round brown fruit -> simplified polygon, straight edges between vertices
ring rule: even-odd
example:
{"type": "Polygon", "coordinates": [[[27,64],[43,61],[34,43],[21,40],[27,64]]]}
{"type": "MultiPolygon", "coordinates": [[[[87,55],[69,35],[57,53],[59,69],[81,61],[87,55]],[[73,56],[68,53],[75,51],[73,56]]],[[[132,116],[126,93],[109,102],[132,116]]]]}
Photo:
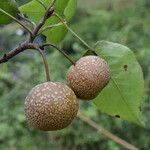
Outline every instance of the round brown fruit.
{"type": "Polygon", "coordinates": [[[76,96],[72,90],[66,85],[58,82],[45,82],[47,83],[40,84],[34,87],[29,93],[25,100],[25,104],[24,109],[25,115],[29,123],[34,127],[41,130],[46,131],[60,130],[68,126],[75,117],[77,114],[78,109],[79,105],[76,96]]]}
{"type": "Polygon", "coordinates": [[[111,75],[109,67],[106,61],[98,56],[94,56],[90,55],[91,56],[86,56],[81,58],[76,62],[75,66],[73,65],[69,68],[67,76],[67,82],[68,84],[75,93],[78,98],[85,100],[90,100],[95,98],[99,93],[108,83],[110,79],[111,75]]]}

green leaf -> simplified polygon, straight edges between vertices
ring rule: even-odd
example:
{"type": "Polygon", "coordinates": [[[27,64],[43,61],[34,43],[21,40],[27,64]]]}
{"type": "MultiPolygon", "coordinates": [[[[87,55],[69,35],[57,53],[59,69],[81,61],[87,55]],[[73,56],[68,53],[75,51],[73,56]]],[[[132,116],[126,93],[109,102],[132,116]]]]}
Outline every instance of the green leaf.
{"type": "Polygon", "coordinates": [[[110,67],[111,71],[111,80],[109,83],[98,96],[94,101],[94,103],[101,111],[106,113],[112,116],[126,120],[137,124],[141,126],[145,126],[144,125],[141,120],[141,111],[140,113],[141,102],[144,90],[144,85],[143,74],[140,66],[135,57],[134,53],[128,48],[124,46],[119,44],[106,41],[101,41],[96,44],[95,50],[98,55],[103,58],[107,61],[110,67]]]}
{"type": "Polygon", "coordinates": [[[64,11],[64,16],[65,14],[66,19],[70,20],[74,15],[76,10],[77,4],[77,0],[69,0],[67,6],[64,11]]]}
{"type": "MultiPolygon", "coordinates": [[[[4,10],[8,13],[15,17],[17,17],[17,14],[19,11],[16,4],[14,0],[1,0],[0,3],[0,8],[4,10]]],[[[12,22],[13,20],[11,18],[4,14],[0,11],[0,24],[7,24],[12,22]]]]}
{"type": "MultiPolygon", "coordinates": [[[[57,0],[54,6],[55,13],[56,11],[60,16],[64,18],[68,21],[72,18],[75,12],[77,3],[77,0],[57,0]]],[[[43,16],[45,11],[43,7],[35,0],[32,0],[32,1],[20,7],[19,10],[23,13],[27,15],[30,19],[36,23],[38,23],[43,16]],[[33,9],[34,8],[36,9],[33,9]]],[[[58,27],[55,27],[44,32],[44,34],[47,38],[47,40],[48,42],[57,43],[61,41],[65,36],[67,32],[66,27],[65,29],[64,25],[62,25],[58,27]]],[[[49,18],[43,27],[44,27],[56,24],[60,22],[59,19],[54,16],[49,18]]],[[[53,0],[42,0],[43,4],[44,2],[45,6],[48,6],[51,2],[53,0]]]]}

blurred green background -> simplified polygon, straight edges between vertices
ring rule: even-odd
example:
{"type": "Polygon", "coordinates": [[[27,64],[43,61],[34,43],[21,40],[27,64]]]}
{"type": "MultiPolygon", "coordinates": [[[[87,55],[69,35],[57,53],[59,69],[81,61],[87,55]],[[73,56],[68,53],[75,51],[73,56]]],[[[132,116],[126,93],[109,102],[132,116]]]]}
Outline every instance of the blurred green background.
{"type": "MultiPolygon", "coordinates": [[[[96,122],[118,136],[137,146],[141,150],[150,150],[150,90],[150,0],[78,0],[78,9],[76,14],[71,23],[72,25],[72,29],[80,35],[87,42],[92,45],[100,40],[107,40],[120,43],[127,46],[133,50],[137,58],[143,69],[145,82],[145,94],[143,97],[142,107],[143,117],[146,123],[147,128],[142,128],[138,126],[109,116],[101,112],[90,102],[81,103],[80,108],[85,115],[91,118],[96,122]]],[[[37,131],[27,124],[23,111],[24,100],[29,90],[37,84],[45,81],[45,74],[41,59],[38,53],[32,50],[24,52],[5,64],[0,64],[0,150],[122,150],[123,148],[112,141],[97,133],[97,131],[77,118],[74,120],[70,126],[63,130],[55,132],[45,132],[37,131]]],[[[27,35],[17,24],[14,23],[0,28],[0,56],[14,47],[22,41],[26,39],[27,35]]],[[[58,51],[51,49],[47,49],[47,54],[52,80],[65,82],[66,74],[70,64],[58,51]]],[[[75,60],[81,57],[85,50],[81,43],[68,34],[64,41],[59,45],[75,60]]],[[[36,41],[41,42],[40,37],[36,41]]]]}

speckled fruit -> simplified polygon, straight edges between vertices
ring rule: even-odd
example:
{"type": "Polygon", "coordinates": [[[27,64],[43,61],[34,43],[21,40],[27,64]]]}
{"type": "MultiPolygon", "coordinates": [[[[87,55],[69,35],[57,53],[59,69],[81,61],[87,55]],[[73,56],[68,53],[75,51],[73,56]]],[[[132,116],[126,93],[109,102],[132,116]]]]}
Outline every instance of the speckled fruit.
{"type": "Polygon", "coordinates": [[[34,87],[29,93],[25,100],[25,108],[24,106],[25,115],[29,123],[34,127],[44,131],[50,131],[62,129],[68,126],[77,114],[78,108],[79,106],[78,101],[74,93],[67,85],[57,82],[45,82],[47,83],[40,84],[34,87]]]}
{"type": "Polygon", "coordinates": [[[95,98],[99,93],[108,83],[110,79],[110,75],[111,76],[109,67],[106,61],[103,59],[97,56],[93,56],[91,54],[90,56],[86,56],[81,58],[77,61],[75,67],[73,64],[68,71],[67,78],[67,82],[69,86],[70,86],[77,96],[79,98],[85,100],[90,100],[95,98]]]}

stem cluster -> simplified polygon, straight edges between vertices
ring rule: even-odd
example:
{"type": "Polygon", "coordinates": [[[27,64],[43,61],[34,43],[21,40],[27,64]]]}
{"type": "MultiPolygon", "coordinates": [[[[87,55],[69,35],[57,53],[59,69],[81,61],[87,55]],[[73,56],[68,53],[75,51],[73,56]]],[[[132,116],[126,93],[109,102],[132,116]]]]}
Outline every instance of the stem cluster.
{"type": "MultiPolygon", "coordinates": [[[[48,29],[56,26],[65,24],[64,22],[60,24],[60,23],[50,27],[44,28],[43,30],[41,29],[45,23],[47,19],[49,19],[54,13],[54,9],[53,7],[56,1],[57,0],[53,0],[50,5],[46,8],[47,7],[43,5],[45,4],[40,4],[45,8],[45,12],[42,19],[39,22],[34,28],[32,31],[19,20],[8,13],[4,10],[0,8],[0,11],[11,18],[23,27],[29,34],[29,38],[25,41],[20,44],[15,48],[7,53],[6,53],[1,57],[0,58],[0,64],[6,62],[20,53],[28,49],[33,49],[37,50],[41,54],[45,68],[46,75],[47,81],[50,81],[50,78],[48,65],[46,57],[43,51],[45,46],[50,46],[56,49],[60,52],[74,65],[75,65],[75,63],[65,52],[55,45],[50,43],[46,43],[39,44],[33,43],[34,39],[40,34],[46,30],[48,29]]],[[[38,2],[40,2],[39,0],[38,2]]]]}

